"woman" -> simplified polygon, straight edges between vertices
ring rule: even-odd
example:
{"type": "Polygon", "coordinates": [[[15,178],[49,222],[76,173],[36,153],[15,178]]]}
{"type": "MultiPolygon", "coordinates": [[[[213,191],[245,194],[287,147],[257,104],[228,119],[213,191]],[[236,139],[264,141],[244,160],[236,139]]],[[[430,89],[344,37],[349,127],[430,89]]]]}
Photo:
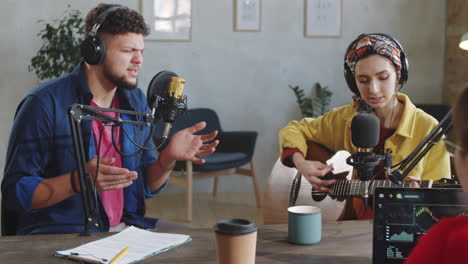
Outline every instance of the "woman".
{"type": "MultiPolygon", "coordinates": [[[[436,263],[465,263],[468,259],[468,216],[455,217],[445,218],[431,228],[427,234],[420,238],[417,246],[413,251],[408,259],[405,263],[409,264],[416,263],[423,263],[427,264],[436,263]]],[[[468,115],[468,86],[458,98],[453,111],[453,115],[455,136],[458,144],[455,150],[455,168],[459,179],[464,189],[465,194],[468,194],[468,124],[466,118],[468,115]]]]}
{"type": "MultiPolygon", "coordinates": [[[[304,177],[319,191],[331,192],[326,186],[333,184],[336,180],[324,180],[322,177],[331,171],[332,167],[320,162],[307,160],[305,156],[308,149],[308,142],[314,142],[334,152],[344,149],[351,153],[356,153],[357,148],[352,145],[350,128],[352,119],[358,112],[373,112],[380,121],[380,133],[379,142],[373,151],[379,153],[388,152],[392,154],[393,164],[400,162],[412,152],[423,139],[438,124],[435,119],[416,107],[406,95],[398,92],[408,79],[408,63],[401,45],[395,39],[385,34],[376,33],[361,35],[350,44],[346,51],[344,67],[346,80],[350,90],[354,93],[352,104],[334,109],[319,118],[306,118],[301,121],[292,121],[279,132],[280,146],[282,153],[281,157],[284,165],[291,167],[295,166],[304,177]]],[[[442,142],[433,147],[415,167],[409,173],[410,179],[435,180],[445,177],[450,178],[449,157],[442,142]]],[[[371,207],[364,204],[361,199],[348,198],[345,208],[340,216],[339,220],[358,219],[366,219],[372,217],[371,207]]],[[[374,171],[375,179],[386,179],[383,165],[379,164],[374,171]]]]}

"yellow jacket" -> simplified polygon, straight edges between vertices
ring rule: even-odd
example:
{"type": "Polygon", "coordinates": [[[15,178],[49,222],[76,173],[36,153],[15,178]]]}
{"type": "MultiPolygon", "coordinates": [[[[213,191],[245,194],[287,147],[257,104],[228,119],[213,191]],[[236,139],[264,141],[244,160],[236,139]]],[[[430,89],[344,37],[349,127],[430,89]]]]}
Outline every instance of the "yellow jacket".
{"type": "MultiPolygon", "coordinates": [[[[287,126],[280,130],[279,135],[280,152],[285,148],[294,147],[298,148],[303,154],[307,153],[307,141],[312,141],[322,145],[335,152],[341,150],[346,150],[352,154],[357,152],[357,148],[352,145],[351,136],[351,122],[356,113],[355,107],[352,104],[333,109],[319,118],[305,118],[300,121],[290,121],[287,126]]],[[[392,153],[393,164],[397,164],[414,150],[438,123],[437,120],[414,105],[407,96],[401,93],[397,93],[397,98],[404,103],[403,113],[399,124],[394,134],[385,141],[384,146],[385,151],[392,153]]],[[[451,178],[449,155],[445,148],[442,140],[423,157],[407,176],[418,176],[423,180],[446,178],[451,178]]]]}

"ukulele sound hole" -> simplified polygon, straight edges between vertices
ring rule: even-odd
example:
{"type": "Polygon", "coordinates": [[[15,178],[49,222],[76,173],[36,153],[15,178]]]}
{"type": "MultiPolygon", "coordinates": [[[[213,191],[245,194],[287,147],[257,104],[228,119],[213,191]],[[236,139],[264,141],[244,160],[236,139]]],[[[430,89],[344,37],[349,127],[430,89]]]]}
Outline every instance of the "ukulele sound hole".
{"type": "Polygon", "coordinates": [[[315,193],[311,192],[312,199],[316,202],[320,202],[320,201],[324,200],[327,195],[322,193],[315,193]]]}

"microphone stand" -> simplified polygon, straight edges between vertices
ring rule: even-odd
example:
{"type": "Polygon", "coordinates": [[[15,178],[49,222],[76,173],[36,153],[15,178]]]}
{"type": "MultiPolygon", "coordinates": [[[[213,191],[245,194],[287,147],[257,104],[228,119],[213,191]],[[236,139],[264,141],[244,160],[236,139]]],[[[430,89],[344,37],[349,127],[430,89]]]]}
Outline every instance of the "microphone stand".
{"type": "Polygon", "coordinates": [[[401,184],[403,180],[415,166],[427,153],[433,146],[437,144],[442,137],[448,130],[452,124],[451,115],[452,109],[446,115],[440,122],[423,140],[408,156],[402,163],[397,170],[389,174],[389,179],[393,182],[397,184],[401,184]]]}
{"type": "MultiPolygon", "coordinates": [[[[78,104],[74,104],[68,107],[70,125],[77,166],[77,170],[78,174],[84,213],[85,217],[84,226],[84,232],[80,235],[89,236],[91,227],[92,228],[98,227],[97,219],[98,215],[97,204],[97,199],[94,185],[91,180],[89,173],[85,170],[86,162],[85,150],[80,126],[81,120],[93,120],[105,123],[113,123],[119,126],[124,124],[141,125],[149,126],[155,121],[154,112],[150,113],[130,111],[118,109],[113,109],[96,107],[78,104]],[[100,112],[99,111],[113,112],[127,114],[137,116],[143,116],[145,120],[143,121],[123,120],[120,118],[114,118],[100,112]]],[[[74,181],[73,173],[72,175],[72,181],[74,181]]],[[[167,139],[163,138],[163,142],[167,139]]]]}

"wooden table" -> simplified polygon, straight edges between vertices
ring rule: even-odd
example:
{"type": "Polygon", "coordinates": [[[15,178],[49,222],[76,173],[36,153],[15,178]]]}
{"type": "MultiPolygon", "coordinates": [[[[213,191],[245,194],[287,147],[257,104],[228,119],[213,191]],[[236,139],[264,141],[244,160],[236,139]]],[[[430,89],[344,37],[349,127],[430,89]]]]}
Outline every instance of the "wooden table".
{"type": "MultiPolygon", "coordinates": [[[[298,245],[290,244],[287,240],[287,225],[268,225],[261,227],[258,232],[256,263],[371,263],[372,255],[372,221],[344,221],[324,223],[321,242],[315,245],[298,245]]],[[[72,248],[108,235],[110,233],[102,233],[83,238],[76,234],[56,235],[43,235],[0,237],[0,263],[34,263],[38,264],[61,263],[74,263],[68,260],[61,259],[53,256],[55,251],[72,248]]],[[[180,233],[191,235],[193,241],[151,257],[138,263],[216,263],[216,258],[214,234],[211,229],[189,229],[179,230],[170,229],[157,230],[161,232],[180,233]]]]}

